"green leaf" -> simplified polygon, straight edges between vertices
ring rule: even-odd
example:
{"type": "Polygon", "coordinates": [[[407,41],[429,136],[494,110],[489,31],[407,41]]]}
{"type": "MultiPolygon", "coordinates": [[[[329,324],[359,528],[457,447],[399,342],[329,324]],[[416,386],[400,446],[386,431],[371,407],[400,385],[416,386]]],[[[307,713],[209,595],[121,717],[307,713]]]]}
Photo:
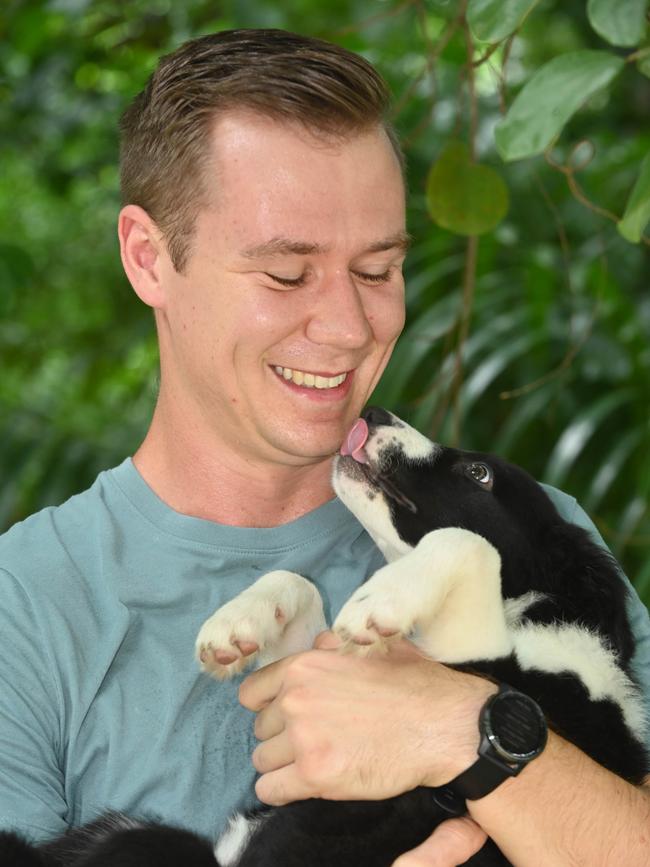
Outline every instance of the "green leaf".
{"type": "Polygon", "coordinates": [[[643,38],[645,30],[645,24],[646,0],[588,0],[587,12],[590,23],[593,28],[600,36],[611,44],[617,46],[636,46],[643,38]]]}
{"type": "Polygon", "coordinates": [[[626,462],[639,446],[643,447],[646,431],[639,427],[635,427],[625,433],[606,455],[599,466],[584,498],[583,506],[590,514],[598,507],[617,479],[621,477],[623,467],[626,462]]]}
{"type": "Polygon", "coordinates": [[[497,146],[504,160],[509,161],[532,156],[543,152],[560,132],[565,124],[587,99],[611,82],[624,66],[625,61],[608,52],[585,50],[565,54],[554,58],[537,71],[516,97],[505,117],[495,128],[495,138],[497,146]]]}
{"type": "Polygon", "coordinates": [[[603,396],[590,405],[572,421],[559,438],[548,461],[543,480],[547,483],[557,487],[561,485],[588,443],[596,434],[600,424],[623,405],[632,399],[632,395],[626,388],[603,396]]]}
{"type": "Polygon", "coordinates": [[[431,168],[427,182],[427,202],[430,215],[437,224],[460,235],[479,235],[494,229],[507,213],[509,202],[509,195],[505,183],[494,169],[473,163],[468,148],[463,142],[453,141],[446,145],[438,159],[431,168]]]}
{"type": "Polygon", "coordinates": [[[640,173],[629,198],[624,215],[618,224],[618,231],[628,241],[638,243],[641,239],[644,229],[650,218],[650,153],[643,160],[640,173]]]}
{"type": "MultiPolygon", "coordinates": [[[[458,296],[450,295],[436,301],[424,314],[409,325],[408,332],[398,341],[387,368],[376,389],[370,402],[396,408],[401,400],[409,381],[424,364],[430,351],[457,323],[459,300],[458,296]]],[[[435,378],[435,373],[426,369],[426,375],[435,378]]]]}
{"type": "Polygon", "coordinates": [[[486,393],[498,376],[502,374],[510,365],[531,353],[535,346],[547,341],[546,335],[529,331],[505,341],[485,358],[478,363],[464,383],[461,401],[462,412],[466,416],[471,410],[474,403],[486,393]]]}
{"type": "Polygon", "coordinates": [[[470,0],[467,10],[467,19],[473,35],[477,40],[492,43],[500,42],[516,30],[539,0],[470,0]]]}

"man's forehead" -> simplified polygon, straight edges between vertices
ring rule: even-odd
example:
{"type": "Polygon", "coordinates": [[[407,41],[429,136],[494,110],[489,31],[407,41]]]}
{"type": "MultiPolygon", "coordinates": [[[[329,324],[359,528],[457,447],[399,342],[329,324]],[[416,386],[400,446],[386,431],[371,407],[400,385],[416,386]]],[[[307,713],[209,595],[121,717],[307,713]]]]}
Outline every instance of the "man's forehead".
{"type": "Polygon", "coordinates": [[[402,166],[386,129],[380,122],[345,133],[334,134],[310,127],[296,119],[274,117],[246,107],[237,107],[223,110],[212,122],[210,132],[210,145],[208,163],[210,171],[220,174],[227,163],[228,171],[246,165],[241,158],[244,153],[251,154],[258,150],[263,151],[264,163],[268,165],[273,148],[271,142],[276,141],[275,153],[287,158],[293,146],[309,148],[321,153],[341,154],[350,144],[375,150],[369,164],[376,163],[376,147],[381,147],[396,165],[403,188],[405,184],[402,166]]]}
{"type": "MultiPolygon", "coordinates": [[[[278,236],[258,244],[247,247],[240,252],[244,257],[253,259],[268,258],[289,255],[315,255],[330,252],[331,246],[278,236]]],[[[396,250],[406,253],[411,243],[411,236],[406,232],[400,231],[386,237],[369,242],[363,251],[369,253],[396,250]]]]}

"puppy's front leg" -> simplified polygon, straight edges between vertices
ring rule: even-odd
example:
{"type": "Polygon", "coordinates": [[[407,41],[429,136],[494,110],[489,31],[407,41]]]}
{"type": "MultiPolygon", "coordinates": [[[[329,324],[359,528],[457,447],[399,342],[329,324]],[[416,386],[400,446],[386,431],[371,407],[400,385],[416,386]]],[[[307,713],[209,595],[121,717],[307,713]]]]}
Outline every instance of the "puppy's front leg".
{"type": "Polygon", "coordinates": [[[352,595],[339,614],[332,628],[349,644],[374,647],[382,645],[387,638],[403,635],[410,637],[430,656],[444,662],[459,662],[475,659],[496,658],[511,653],[512,643],[507,625],[501,593],[500,557],[495,548],[480,536],[459,528],[442,528],[426,534],[413,550],[379,570],[352,595]]]}
{"type": "Polygon", "coordinates": [[[196,641],[196,655],[203,670],[220,679],[229,678],[255,662],[260,666],[311,647],[317,634],[326,628],[321,597],[315,586],[298,574],[282,570],[266,574],[232,600],[220,608],[203,624],[196,641]]]}

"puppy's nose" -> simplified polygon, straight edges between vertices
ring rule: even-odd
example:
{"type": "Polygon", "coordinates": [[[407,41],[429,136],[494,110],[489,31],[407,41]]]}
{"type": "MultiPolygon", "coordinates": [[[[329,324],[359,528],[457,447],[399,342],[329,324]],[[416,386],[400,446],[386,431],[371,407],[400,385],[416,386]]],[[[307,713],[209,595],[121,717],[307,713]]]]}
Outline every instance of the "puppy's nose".
{"type": "Polygon", "coordinates": [[[369,407],[362,413],[362,417],[367,423],[367,424],[375,427],[380,426],[391,426],[393,423],[393,416],[386,410],[380,407],[369,407]]]}

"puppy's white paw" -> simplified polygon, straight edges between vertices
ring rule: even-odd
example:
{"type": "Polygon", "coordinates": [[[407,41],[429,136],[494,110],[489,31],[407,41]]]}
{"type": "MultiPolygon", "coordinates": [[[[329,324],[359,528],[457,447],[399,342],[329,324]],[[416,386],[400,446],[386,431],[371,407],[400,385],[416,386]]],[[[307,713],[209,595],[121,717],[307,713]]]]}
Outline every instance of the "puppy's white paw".
{"type": "Polygon", "coordinates": [[[341,610],[333,626],[333,630],[343,641],[347,649],[363,649],[372,650],[385,648],[387,642],[408,634],[414,629],[414,619],[404,609],[403,599],[393,586],[373,586],[372,578],[356,590],[341,610]]]}
{"type": "Polygon", "coordinates": [[[196,641],[196,657],[204,671],[219,679],[227,679],[239,673],[252,664],[258,655],[281,639],[286,625],[286,616],[280,604],[264,598],[251,599],[250,594],[243,593],[224,605],[202,625],[196,641]]]}

